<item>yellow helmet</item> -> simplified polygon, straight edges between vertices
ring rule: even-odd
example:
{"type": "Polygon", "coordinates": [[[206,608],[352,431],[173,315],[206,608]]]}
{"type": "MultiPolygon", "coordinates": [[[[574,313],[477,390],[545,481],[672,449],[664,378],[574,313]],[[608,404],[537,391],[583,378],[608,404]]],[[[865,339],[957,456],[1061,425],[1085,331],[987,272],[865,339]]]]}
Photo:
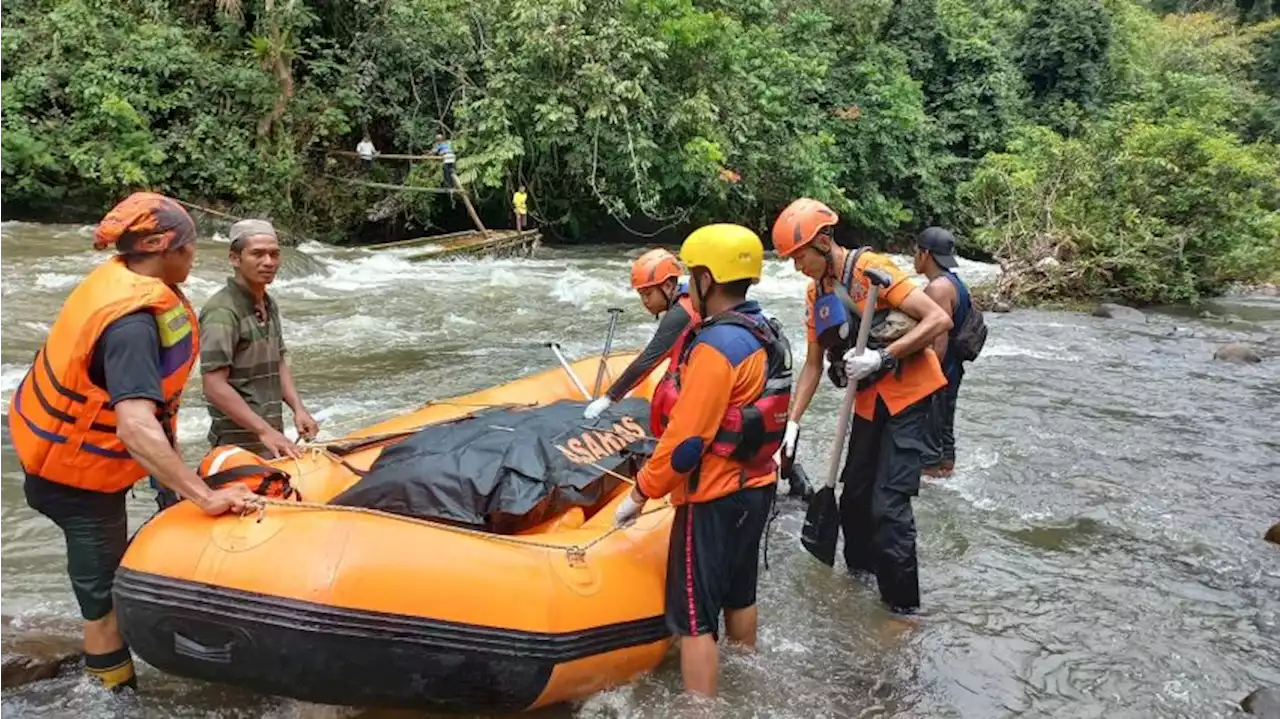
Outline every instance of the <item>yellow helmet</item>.
{"type": "Polygon", "coordinates": [[[748,278],[758,283],[761,276],[763,261],[763,245],[759,237],[751,230],[740,225],[720,223],[703,226],[691,233],[681,246],[680,259],[690,271],[698,267],[706,268],[718,284],[723,284],[748,278]]]}

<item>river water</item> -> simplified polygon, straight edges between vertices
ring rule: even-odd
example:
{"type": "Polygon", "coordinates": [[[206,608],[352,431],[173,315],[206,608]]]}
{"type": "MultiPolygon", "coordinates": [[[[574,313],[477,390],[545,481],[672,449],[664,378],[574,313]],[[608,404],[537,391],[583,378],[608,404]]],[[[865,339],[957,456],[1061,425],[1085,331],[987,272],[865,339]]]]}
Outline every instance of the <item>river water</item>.
{"type": "MultiPolygon", "coordinates": [[[[798,545],[804,508],[788,499],[773,525],[761,587],[761,648],[756,655],[725,655],[716,714],[728,717],[1217,717],[1234,715],[1236,702],[1260,685],[1280,685],[1280,549],[1259,538],[1280,516],[1280,359],[1246,367],[1210,361],[1216,345],[1229,341],[1273,342],[1280,325],[1280,301],[1251,297],[1214,307],[1241,320],[1202,319],[1189,313],[1149,314],[1147,324],[1132,325],[1071,312],[1024,311],[988,316],[992,338],[964,381],[957,423],[959,458],[955,477],[926,484],[916,502],[924,612],[910,623],[893,620],[877,605],[875,591],[813,561],[798,545]]],[[[543,342],[557,340],[572,359],[600,350],[610,306],[623,306],[617,345],[639,348],[655,326],[626,287],[627,264],[642,248],[543,248],[536,259],[414,263],[399,254],[310,245],[289,251],[275,286],[300,392],[328,434],[348,431],[429,399],[468,392],[554,365],[543,342]]],[[[91,227],[3,223],[3,399],[6,404],[67,292],[104,254],[90,250],[91,227]]],[[[348,717],[361,711],[312,705],[174,678],[140,665],[141,696],[120,701],[103,697],[75,675],[5,692],[1,705],[4,717],[348,717]]],[[[63,538],[50,522],[27,508],[6,428],[3,455],[3,612],[14,619],[9,631],[48,630],[76,636],[78,615],[64,570],[63,538]]],[[[679,661],[673,652],[659,670],[635,683],[544,714],[558,717],[664,717],[696,709],[680,696],[679,661]]],[[[804,279],[786,263],[770,260],[754,296],[784,322],[802,355],[804,279]]],[[[840,394],[824,382],[802,432],[801,460],[816,482],[821,475],[840,394]]],[[[225,244],[204,239],[188,291],[198,304],[212,294],[226,276],[225,244]]],[[[189,389],[179,428],[185,454],[193,460],[204,452],[207,422],[195,379],[189,389]]],[[[130,501],[135,528],[154,508],[148,491],[130,501]]],[[[990,266],[962,262],[961,275],[970,280],[991,276],[990,266]]]]}

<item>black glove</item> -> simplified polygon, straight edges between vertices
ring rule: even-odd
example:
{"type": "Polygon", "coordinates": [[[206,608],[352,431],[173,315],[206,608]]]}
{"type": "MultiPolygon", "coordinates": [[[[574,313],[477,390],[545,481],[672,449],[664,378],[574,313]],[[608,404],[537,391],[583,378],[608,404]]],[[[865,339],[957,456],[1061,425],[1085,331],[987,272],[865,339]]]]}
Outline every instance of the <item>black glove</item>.
{"type": "Polygon", "coordinates": [[[848,379],[842,354],[837,349],[830,349],[826,351],[826,357],[828,361],[827,373],[829,378],[835,386],[842,389],[848,387],[848,379]]]}
{"type": "Polygon", "coordinates": [[[788,480],[789,484],[788,496],[798,497],[807,502],[812,498],[814,491],[802,466],[793,460],[782,473],[784,478],[788,480]]]}

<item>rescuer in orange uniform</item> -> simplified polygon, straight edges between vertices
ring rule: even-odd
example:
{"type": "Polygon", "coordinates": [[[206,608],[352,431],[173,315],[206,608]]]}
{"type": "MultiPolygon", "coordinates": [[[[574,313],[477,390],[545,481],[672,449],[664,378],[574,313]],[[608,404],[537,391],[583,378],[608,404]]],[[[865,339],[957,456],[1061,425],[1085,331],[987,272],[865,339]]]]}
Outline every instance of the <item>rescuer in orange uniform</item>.
{"type": "Polygon", "coordinates": [[[930,395],[947,385],[931,343],[951,328],[951,319],[886,256],[863,248],[852,252],[835,244],[832,233],[839,216],[823,203],[803,197],[790,204],[777,218],[771,234],[776,251],[810,279],[806,300],[807,354],[799,379],[782,452],[794,458],[800,422],[819,384],[825,355],[831,362],[829,375],[836,386],[858,383],[849,449],[840,480],[845,484],[840,499],[841,526],[844,537],[844,557],[851,573],[874,572],[882,600],[895,613],[916,612],[920,602],[914,520],[910,499],[918,493],[924,452],[928,451],[930,395]],[[870,286],[863,272],[871,267],[890,275],[892,284],[878,295],[877,314],[896,308],[918,321],[915,327],[885,346],[869,343],[867,352],[855,356],[851,350],[856,332],[839,335],[837,318],[849,299],[857,306],[856,313],[846,309],[855,326],[870,286]]]}
{"type": "MultiPolygon", "coordinates": [[[[659,248],[648,251],[635,260],[631,268],[631,285],[637,292],[645,309],[655,316],[662,315],[658,328],[648,344],[601,397],[588,404],[584,412],[585,419],[595,419],[613,403],[619,401],[656,366],[665,358],[670,358],[667,373],[668,378],[674,373],[680,352],[687,335],[699,321],[688,294],[688,289],[679,282],[683,269],[677,258],[667,250],[659,248]]],[[[654,394],[653,403],[665,402],[667,407],[674,402],[674,392],[670,391],[670,383],[666,383],[654,394]]],[[[651,427],[655,436],[660,435],[660,428],[651,427]]]]}
{"type": "Polygon", "coordinates": [[[777,321],[765,318],[756,302],[746,300],[747,289],[761,278],[763,244],[749,228],[728,224],[714,224],[697,229],[684,241],[680,257],[690,272],[690,290],[695,310],[704,318],[685,344],[674,379],[678,395],[653,455],[638,474],[635,488],[622,500],[614,519],[622,526],[636,517],[647,499],[668,495],[676,510],[669,548],[665,604],[667,627],[681,639],[681,667],[686,691],[712,696],[717,693],[719,616],[723,610],[728,639],[754,649],[758,619],[756,605],[759,549],[776,492],[777,466],[773,459],[781,445],[791,393],[791,351],[777,321]]]}
{"type": "Polygon", "coordinates": [[[98,250],[114,245],[119,255],[99,265],[68,297],[32,365],[11,400],[8,419],[13,444],[25,474],[24,490],[29,506],[51,519],[66,534],[68,572],[83,617],[86,671],[110,689],[136,686],[132,658],[118,630],[111,595],[115,572],[128,545],[125,493],[147,474],[212,515],[241,510],[258,501],[244,484],[213,491],[183,461],[176,447],[177,414],[182,392],[198,352],[197,315],[176,285],[186,279],[194,259],[196,232],[192,218],[172,199],[152,193],[135,193],[111,210],[95,231],[94,245],[98,250]]]}

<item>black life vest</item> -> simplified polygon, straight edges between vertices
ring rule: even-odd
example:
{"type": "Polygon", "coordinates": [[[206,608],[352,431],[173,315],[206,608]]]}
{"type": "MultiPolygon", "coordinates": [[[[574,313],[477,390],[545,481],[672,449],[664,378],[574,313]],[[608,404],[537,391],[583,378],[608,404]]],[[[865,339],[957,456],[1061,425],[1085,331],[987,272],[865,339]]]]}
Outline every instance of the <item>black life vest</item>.
{"type": "MultiPolygon", "coordinates": [[[[696,342],[697,334],[713,326],[727,324],[747,329],[767,352],[766,380],[761,395],[748,405],[728,408],[708,451],[712,454],[742,462],[746,473],[744,478],[763,475],[778,469],[773,457],[780,449],[785,433],[792,391],[792,356],[789,344],[778,321],[772,318],[763,323],[737,312],[725,312],[706,319],[691,334],[683,347],[677,371],[673,377],[676,393],[680,391],[680,374],[696,342]]],[[[659,419],[660,426],[665,431],[669,416],[663,413],[659,419]]]]}

